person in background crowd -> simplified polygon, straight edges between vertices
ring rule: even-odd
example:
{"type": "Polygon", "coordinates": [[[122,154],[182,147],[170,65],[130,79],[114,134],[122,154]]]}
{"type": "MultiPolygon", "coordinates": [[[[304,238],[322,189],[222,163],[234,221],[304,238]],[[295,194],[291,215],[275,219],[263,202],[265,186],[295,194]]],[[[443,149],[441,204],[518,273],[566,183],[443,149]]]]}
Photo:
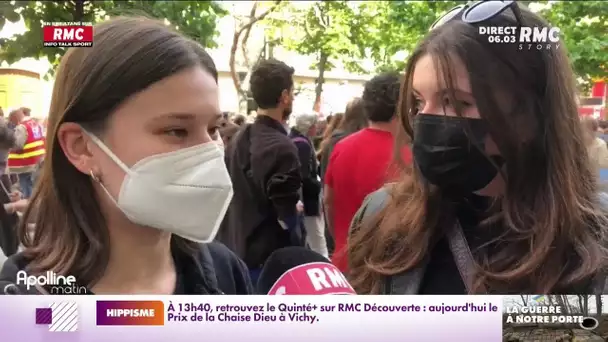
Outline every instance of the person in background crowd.
{"type": "Polygon", "coordinates": [[[221,138],[223,142],[224,147],[227,148],[228,145],[231,141],[235,134],[236,135],[240,128],[241,127],[237,125],[232,122],[228,121],[224,126],[220,127],[219,132],[221,138]]]}
{"type": "Polygon", "coordinates": [[[239,114],[238,116],[237,114],[233,120],[234,124],[238,125],[239,126],[243,126],[246,122],[246,116],[239,114]]]}
{"type": "Polygon", "coordinates": [[[313,145],[315,149],[315,151],[318,151],[320,147],[321,142],[323,138],[323,134],[325,131],[328,125],[326,120],[317,120],[316,129],[315,128],[316,133],[314,137],[312,137],[313,145]]]}
{"type": "Polygon", "coordinates": [[[31,115],[31,109],[27,107],[21,107],[20,109],[26,117],[30,117],[31,115]]]}
{"type": "MultiPolygon", "coordinates": [[[[212,137],[217,136],[217,120],[220,116],[216,68],[212,60],[199,44],[182,36],[162,23],[142,18],[116,18],[94,26],[94,47],[68,49],[57,70],[49,114],[48,147],[50,151],[38,186],[24,215],[24,221],[34,218],[36,229],[30,233],[22,222],[18,233],[25,250],[9,258],[0,273],[0,281],[14,283],[18,270],[25,270],[34,277],[50,271],[63,276],[75,276],[78,286],[86,287],[87,294],[248,294],[253,290],[245,265],[223,245],[214,242],[204,243],[213,239],[232,194],[230,180],[223,161],[223,154],[212,137]]],[[[20,292],[49,293],[45,286],[29,290],[21,285],[20,292]]]]}
{"type": "MultiPolygon", "coordinates": [[[[320,176],[323,184],[329,160],[331,154],[335,145],[342,139],[350,134],[354,133],[367,126],[367,121],[360,98],[354,98],[348,103],[344,114],[335,114],[325,133],[317,154],[320,160],[320,176]]],[[[330,229],[329,223],[326,210],[324,211],[326,226],[325,236],[328,246],[329,254],[332,255],[335,249],[335,244],[333,234],[330,229]]]]}
{"type": "Polygon", "coordinates": [[[228,126],[231,123],[230,114],[229,112],[223,112],[217,122],[219,128],[218,132],[221,132],[221,129],[228,126]]]}
{"type": "Polygon", "coordinates": [[[601,169],[608,168],[608,149],[606,141],[599,137],[600,132],[598,122],[596,119],[590,118],[585,118],[581,120],[587,152],[592,164],[597,173],[601,169]]]}
{"type": "Polygon", "coordinates": [[[15,144],[8,156],[8,162],[9,172],[18,176],[20,189],[26,199],[32,195],[35,177],[34,175],[45,155],[45,139],[41,125],[36,122],[33,118],[26,116],[24,110],[20,108],[12,111],[9,115],[9,120],[14,126],[15,144]]]}
{"type": "Polygon", "coordinates": [[[7,170],[8,157],[10,149],[15,145],[15,136],[13,131],[7,125],[2,113],[1,112],[0,121],[0,181],[2,181],[7,189],[11,189],[12,182],[10,180],[7,170]]]}
{"type": "Polygon", "coordinates": [[[565,49],[552,47],[545,49],[519,49],[517,44],[495,44],[479,33],[478,27],[534,27],[545,30],[550,27],[548,23],[516,2],[490,2],[482,1],[451,11],[436,22],[430,32],[410,56],[398,111],[405,136],[399,136],[400,144],[412,142],[414,165],[406,168],[401,183],[370,195],[354,222],[349,242],[350,282],[359,294],[513,294],[518,293],[567,294],[606,294],[605,272],[608,261],[608,218],[605,205],[600,202],[594,173],[590,164],[577,111],[575,78],[565,49]],[[375,206],[382,210],[365,213],[375,206]],[[470,23],[481,16],[484,22],[470,23]]]}
{"type": "MultiPolygon", "coordinates": [[[[5,184],[9,184],[9,188],[12,188],[12,184],[18,183],[18,176],[14,174],[9,174],[7,167],[8,151],[4,159],[2,155],[0,160],[5,161],[5,166],[3,175],[0,178],[4,180],[5,184]]],[[[0,106],[0,122],[4,125],[9,128],[14,136],[14,131],[15,125],[10,121],[5,118],[4,110],[0,106]]]]}
{"type": "Polygon", "coordinates": [[[323,256],[328,257],[328,251],[325,236],[325,226],[322,214],[321,205],[321,187],[320,178],[318,174],[318,164],[315,151],[310,138],[316,135],[317,114],[303,114],[296,118],[295,126],[291,130],[289,136],[297,147],[299,159],[301,167],[302,187],[301,187],[304,216],[304,224],[307,234],[307,241],[310,248],[323,256]]]}
{"type": "MultiPolygon", "coordinates": [[[[6,126],[6,124],[3,120],[0,124],[0,153],[3,165],[0,170],[2,173],[0,180],[0,202],[3,206],[0,206],[0,258],[10,256],[17,252],[19,244],[17,236],[17,226],[18,220],[17,211],[23,211],[23,203],[18,192],[11,191],[11,184],[10,179],[6,173],[6,159],[10,148],[14,146],[15,138],[12,130],[6,126]]],[[[0,267],[2,262],[0,259],[0,267]]]]}
{"type": "MultiPolygon", "coordinates": [[[[323,182],[328,165],[330,156],[331,156],[334,146],[342,139],[366,127],[368,123],[363,108],[362,103],[360,98],[354,98],[347,104],[345,112],[340,118],[337,126],[333,127],[334,122],[332,119],[332,123],[328,129],[332,130],[329,135],[325,134],[318,153],[320,157],[320,175],[323,182]]],[[[338,117],[339,114],[335,114],[334,117],[338,117]]]]}
{"type": "Polygon", "coordinates": [[[608,122],[604,120],[598,120],[598,125],[599,127],[597,136],[603,140],[606,141],[608,141],[608,122]]]}
{"type": "Polygon", "coordinates": [[[293,79],[294,69],[282,62],[274,59],[262,61],[254,67],[250,81],[250,88],[254,99],[259,107],[255,122],[246,126],[233,139],[226,153],[226,162],[234,187],[235,195],[230,205],[217,238],[245,260],[255,283],[263,264],[271,253],[282,247],[304,244],[297,208],[301,180],[297,149],[288,137],[283,124],[291,114],[294,97],[293,79]]]}
{"type": "MultiPolygon", "coordinates": [[[[337,143],[331,155],[325,176],[324,189],[323,194],[329,229],[335,240],[335,252],[332,258],[333,263],[343,272],[347,270],[346,251],[346,245],[349,227],[350,223],[366,196],[378,189],[388,182],[394,181],[398,175],[391,163],[393,154],[394,136],[398,128],[398,123],[395,114],[401,80],[397,73],[387,73],[376,76],[365,84],[361,102],[370,126],[346,137],[337,143]]],[[[409,162],[412,154],[408,148],[404,148],[402,152],[403,158],[409,162]]]]}
{"type": "Polygon", "coordinates": [[[330,116],[331,118],[327,121],[325,129],[322,134],[322,137],[319,150],[317,151],[318,155],[318,159],[322,161],[323,160],[323,156],[327,151],[327,149],[335,131],[338,129],[344,118],[344,113],[337,113],[330,116]]]}

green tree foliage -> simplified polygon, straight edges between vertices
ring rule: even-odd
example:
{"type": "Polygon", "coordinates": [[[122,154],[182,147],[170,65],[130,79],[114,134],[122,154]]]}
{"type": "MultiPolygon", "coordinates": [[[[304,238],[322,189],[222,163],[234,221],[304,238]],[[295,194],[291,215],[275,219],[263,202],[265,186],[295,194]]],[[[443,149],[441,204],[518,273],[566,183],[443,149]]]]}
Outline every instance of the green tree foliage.
{"type": "Polygon", "coordinates": [[[561,30],[561,39],[566,45],[574,70],[579,77],[585,80],[584,88],[588,88],[593,79],[606,79],[608,75],[608,1],[554,1],[539,13],[553,25],[561,30]]]}
{"type": "Polygon", "coordinates": [[[415,47],[418,42],[424,37],[435,20],[452,8],[463,3],[460,1],[371,1],[360,3],[360,21],[366,25],[356,28],[357,40],[363,42],[360,53],[364,56],[370,56],[380,71],[391,70],[403,70],[406,57],[415,47]]]}
{"type": "Polygon", "coordinates": [[[311,68],[318,71],[316,94],[316,102],[318,102],[321,95],[325,72],[334,68],[337,63],[341,63],[352,71],[362,71],[355,60],[357,50],[360,45],[356,34],[358,26],[357,21],[361,18],[357,12],[357,6],[344,0],[340,1],[318,1],[307,3],[292,3],[281,11],[269,24],[279,26],[282,46],[298,53],[315,57],[315,63],[311,68]]]}
{"type": "MultiPolygon", "coordinates": [[[[61,57],[65,52],[66,48],[50,48],[42,46],[42,22],[90,22],[94,23],[105,18],[110,15],[131,14],[143,15],[160,19],[166,19],[180,31],[194,39],[204,46],[211,47],[215,46],[216,24],[217,18],[227,13],[218,3],[211,1],[46,1],[42,2],[34,1],[17,1],[13,2],[3,1],[0,4],[0,31],[7,20],[11,22],[18,22],[22,17],[28,30],[24,33],[8,38],[0,39],[0,61],[5,61],[11,64],[23,58],[41,58],[46,57],[53,66],[57,65],[61,57]]],[[[50,69],[48,77],[52,75],[54,68],[50,69]]]]}
{"type": "MultiPolygon", "coordinates": [[[[356,42],[351,29],[356,15],[355,10],[347,1],[316,1],[305,7],[299,4],[295,7],[289,7],[285,10],[291,12],[287,20],[283,20],[284,28],[282,44],[289,49],[304,55],[316,55],[318,60],[320,53],[326,54],[330,59],[327,63],[327,70],[332,68],[335,60],[353,56],[352,51],[356,42]]],[[[318,68],[318,64],[313,67],[318,68]]]]}

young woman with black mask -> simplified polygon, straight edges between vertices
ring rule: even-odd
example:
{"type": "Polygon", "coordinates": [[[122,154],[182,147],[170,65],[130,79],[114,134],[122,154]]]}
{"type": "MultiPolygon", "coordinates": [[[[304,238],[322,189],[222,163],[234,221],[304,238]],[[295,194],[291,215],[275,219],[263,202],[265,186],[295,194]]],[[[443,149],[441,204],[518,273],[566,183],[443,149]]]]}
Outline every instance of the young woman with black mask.
{"type": "Polygon", "coordinates": [[[605,278],[603,274],[608,260],[607,213],[600,202],[595,178],[589,162],[577,113],[575,79],[563,45],[528,49],[527,45],[493,43],[479,33],[478,27],[550,27],[540,17],[510,1],[484,1],[454,9],[438,21],[410,57],[402,92],[399,112],[404,133],[399,142],[412,142],[414,161],[412,168],[407,169],[401,182],[371,195],[360,211],[349,239],[350,281],[359,294],[409,294],[604,293],[605,278]]]}

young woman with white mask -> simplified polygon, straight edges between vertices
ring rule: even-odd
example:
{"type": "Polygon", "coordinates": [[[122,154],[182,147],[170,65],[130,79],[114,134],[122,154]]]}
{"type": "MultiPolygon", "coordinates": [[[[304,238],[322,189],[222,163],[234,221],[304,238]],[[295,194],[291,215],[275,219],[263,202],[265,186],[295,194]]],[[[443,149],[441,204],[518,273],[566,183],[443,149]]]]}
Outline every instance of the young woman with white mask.
{"type": "MultiPolygon", "coordinates": [[[[9,289],[11,293],[61,293],[71,290],[37,286],[36,291],[28,291],[18,283],[17,273],[23,269],[29,275],[54,274],[75,277],[79,289],[86,288],[86,294],[246,294],[251,292],[251,283],[243,263],[223,245],[212,242],[232,196],[232,185],[223,161],[223,149],[218,145],[217,120],[220,115],[218,100],[217,72],[211,58],[198,44],[171,30],[164,24],[142,18],[117,18],[94,27],[94,46],[89,48],[70,48],[63,57],[57,73],[50,111],[46,158],[38,185],[31,200],[31,208],[36,208],[36,229],[32,237],[27,235],[25,227],[21,227],[20,236],[25,251],[7,260],[0,275],[1,291],[9,289]]],[[[24,214],[26,222],[34,215],[31,209],[24,214]]]]}

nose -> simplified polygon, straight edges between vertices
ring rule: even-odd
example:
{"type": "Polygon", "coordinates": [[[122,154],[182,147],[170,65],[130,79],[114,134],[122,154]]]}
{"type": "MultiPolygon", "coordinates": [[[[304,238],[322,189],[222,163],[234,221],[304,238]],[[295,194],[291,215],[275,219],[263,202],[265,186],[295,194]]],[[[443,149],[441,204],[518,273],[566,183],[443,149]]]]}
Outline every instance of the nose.
{"type": "Polygon", "coordinates": [[[437,106],[439,105],[429,102],[427,102],[422,109],[421,113],[433,115],[444,115],[444,110],[442,106],[437,106]]]}

